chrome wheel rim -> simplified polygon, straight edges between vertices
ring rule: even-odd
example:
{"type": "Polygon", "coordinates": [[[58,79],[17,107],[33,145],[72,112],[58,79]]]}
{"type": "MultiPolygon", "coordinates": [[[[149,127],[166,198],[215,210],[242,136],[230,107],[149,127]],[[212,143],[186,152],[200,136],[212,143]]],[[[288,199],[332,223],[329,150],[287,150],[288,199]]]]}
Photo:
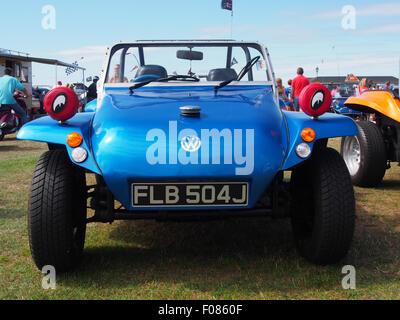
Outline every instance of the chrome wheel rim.
{"type": "Polygon", "coordinates": [[[347,166],[351,176],[352,176],[356,175],[360,167],[361,153],[359,140],[358,140],[357,136],[352,136],[354,137],[346,137],[344,141],[343,150],[343,158],[347,166]]]}

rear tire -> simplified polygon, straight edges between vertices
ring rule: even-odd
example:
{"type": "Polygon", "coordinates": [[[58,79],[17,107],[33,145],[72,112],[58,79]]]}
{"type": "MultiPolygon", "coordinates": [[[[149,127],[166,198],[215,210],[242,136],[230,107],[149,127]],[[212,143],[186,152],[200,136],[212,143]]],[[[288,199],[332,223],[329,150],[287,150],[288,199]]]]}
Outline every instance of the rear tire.
{"type": "Polygon", "coordinates": [[[387,160],[385,144],[383,137],[378,126],[371,122],[365,121],[358,122],[359,134],[353,137],[346,137],[342,138],[341,147],[341,154],[345,161],[350,173],[354,185],[362,187],[375,187],[381,182],[385,174],[387,166],[387,160]]]}
{"type": "Polygon", "coordinates": [[[34,171],[28,209],[28,226],[31,254],[36,265],[40,270],[46,265],[54,266],[57,272],[65,272],[75,267],[80,260],[84,246],[86,227],[86,218],[85,175],[82,169],[72,164],[65,150],[53,150],[45,153],[41,156],[34,171]]]}
{"type": "Polygon", "coordinates": [[[337,151],[329,148],[319,150],[313,154],[312,158],[295,168],[292,173],[291,184],[292,198],[293,196],[291,215],[292,227],[296,244],[300,254],[310,262],[320,265],[325,265],[339,262],[347,253],[351,245],[355,223],[355,203],[354,192],[349,173],[343,160],[337,151]]]}

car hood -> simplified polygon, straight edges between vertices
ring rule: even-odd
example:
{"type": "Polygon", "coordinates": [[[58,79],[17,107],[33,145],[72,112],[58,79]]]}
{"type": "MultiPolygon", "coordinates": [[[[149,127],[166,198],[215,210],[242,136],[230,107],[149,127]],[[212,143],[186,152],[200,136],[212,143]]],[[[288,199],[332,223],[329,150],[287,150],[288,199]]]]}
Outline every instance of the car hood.
{"type": "Polygon", "coordinates": [[[167,181],[180,179],[207,180],[250,181],[252,194],[249,202],[252,206],[265,190],[281,167],[287,150],[287,142],[286,129],[281,112],[275,103],[272,86],[228,86],[215,93],[213,87],[191,86],[174,87],[162,86],[139,88],[131,95],[128,89],[106,89],[102,103],[97,111],[93,122],[92,139],[92,151],[97,162],[109,187],[124,205],[129,207],[129,184],[137,180],[167,181]],[[199,137],[200,145],[197,151],[188,152],[184,150],[182,139],[195,136],[199,137]],[[179,112],[182,106],[197,106],[201,108],[200,118],[183,117],[179,112]]]}

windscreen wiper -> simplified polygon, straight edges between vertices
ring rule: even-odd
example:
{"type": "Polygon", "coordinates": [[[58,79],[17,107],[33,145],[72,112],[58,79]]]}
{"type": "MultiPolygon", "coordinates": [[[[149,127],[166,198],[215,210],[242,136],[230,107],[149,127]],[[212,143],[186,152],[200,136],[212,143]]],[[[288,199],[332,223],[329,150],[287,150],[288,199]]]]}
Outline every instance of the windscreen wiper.
{"type": "Polygon", "coordinates": [[[145,81],[139,82],[136,84],[128,88],[131,94],[135,91],[134,90],[147,85],[153,82],[160,82],[172,80],[171,77],[167,77],[165,78],[161,78],[153,79],[145,81]]]}
{"type": "Polygon", "coordinates": [[[237,78],[237,77],[230,80],[227,80],[222,82],[218,85],[214,87],[214,91],[215,93],[220,89],[230,84],[231,82],[239,80],[237,78]]]}
{"type": "Polygon", "coordinates": [[[174,80],[191,81],[198,82],[201,80],[200,79],[194,76],[184,75],[175,75],[164,78],[161,78],[140,82],[134,85],[129,88],[131,94],[133,93],[135,89],[142,87],[154,82],[165,82],[174,80]]]}
{"type": "Polygon", "coordinates": [[[224,87],[234,81],[241,81],[244,76],[250,71],[255,64],[259,61],[260,57],[261,56],[257,56],[248,61],[247,63],[239,73],[236,78],[229,80],[221,82],[219,85],[214,87],[214,92],[216,93],[218,90],[219,89],[224,87]]]}

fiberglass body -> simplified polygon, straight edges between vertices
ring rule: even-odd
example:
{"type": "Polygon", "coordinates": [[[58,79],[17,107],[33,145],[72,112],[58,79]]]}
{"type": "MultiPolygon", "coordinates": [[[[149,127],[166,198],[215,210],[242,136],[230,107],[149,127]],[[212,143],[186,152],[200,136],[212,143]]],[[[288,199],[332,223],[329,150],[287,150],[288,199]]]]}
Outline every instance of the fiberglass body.
{"type": "MultiPolygon", "coordinates": [[[[18,138],[65,145],[71,154],[72,149],[66,143],[66,135],[77,130],[85,137],[84,144],[91,151],[88,159],[80,165],[93,172],[101,174],[113,194],[126,208],[132,209],[130,183],[144,181],[168,182],[191,181],[249,181],[249,202],[245,207],[253,207],[270,185],[275,176],[282,170],[287,170],[303,161],[294,151],[295,146],[302,141],[300,134],[301,130],[307,127],[313,128],[317,134],[317,140],[344,135],[355,135],[358,129],[350,118],[333,114],[324,115],[315,121],[303,113],[281,112],[275,101],[272,86],[257,86],[234,86],[223,88],[216,95],[211,87],[193,86],[189,88],[177,86],[172,88],[167,86],[141,88],[131,95],[128,88],[106,89],[102,103],[95,113],[78,114],[63,125],[48,117],[42,118],[28,124],[20,131],[18,138]],[[184,151],[181,144],[182,137],[188,135],[196,135],[203,138],[201,147],[197,152],[191,153],[184,151]],[[197,105],[202,107],[200,118],[185,117],[180,115],[180,106],[197,105]]],[[[209,209],[207,206],[197,209],[209,209]]],[[[163,209],[180,209],[168,207],[163,209]]]]}
{"type": "MultiPolygon", "coordinates": [[[[163,183],[168,182],[248,182],[248,201],[238,206],[218,206],[219,209],[253,208],[260,199],[278,173],[288,170],[307,159],[298,157],[295,151],[297,144],[304,143],[300,134],[304,128],[312,128],[316,133],[316,140],[308,143],[312,149],[316,141],[327,138],[357,134],[357,127],[350,118],[328,113],[314,120],[302,113],[280,111],[274,77],[266,49],[257,43],[249,44],[258,48],[267,67],[267,81],[234,82],[218,90],[213,88],[220,83],[211,81],[187,83],[177,82],[155,83],[130,91],[129,84],[107,85],[105,74],[99,82],[99,97],[96,108],[92,105],[87,113],[76,115],[62,124],[47,117],[29,123],[20,132],[17,138],[47,142],[52,145],[64,145],[71,157],[72,148],[66,142],[66,136],[72,132],[79,132],[84,138],[83,145],[89,152],[86,161],[77,165],[102,176],[108,188],[127,210],[134,210],[131,184],[145,182],[163,183]],[[198,137],[201,144],[197,150],[184,151],[183,140],[188,137],[198,137]],[[181,114],[181,107],[192,106],[201,108],[199,117],[188,117],[181,114]]],[[[188,209],[176,206],[149,206],[141,210],[154,209],[167,210],[188,209]]],[[[230,65],[229,45],[237,43],[224,42],[216,45],[227,45],[230,65]]],[[[111,56],[105,68],[110,70],[111,56]]],[[[204,205],[193,209],[211,209],[204,205]]],[[[110,48],[108,56],[117,49],[110,48]]],[[[158,45],[152,42],[151,46],[158,45]]]]}

